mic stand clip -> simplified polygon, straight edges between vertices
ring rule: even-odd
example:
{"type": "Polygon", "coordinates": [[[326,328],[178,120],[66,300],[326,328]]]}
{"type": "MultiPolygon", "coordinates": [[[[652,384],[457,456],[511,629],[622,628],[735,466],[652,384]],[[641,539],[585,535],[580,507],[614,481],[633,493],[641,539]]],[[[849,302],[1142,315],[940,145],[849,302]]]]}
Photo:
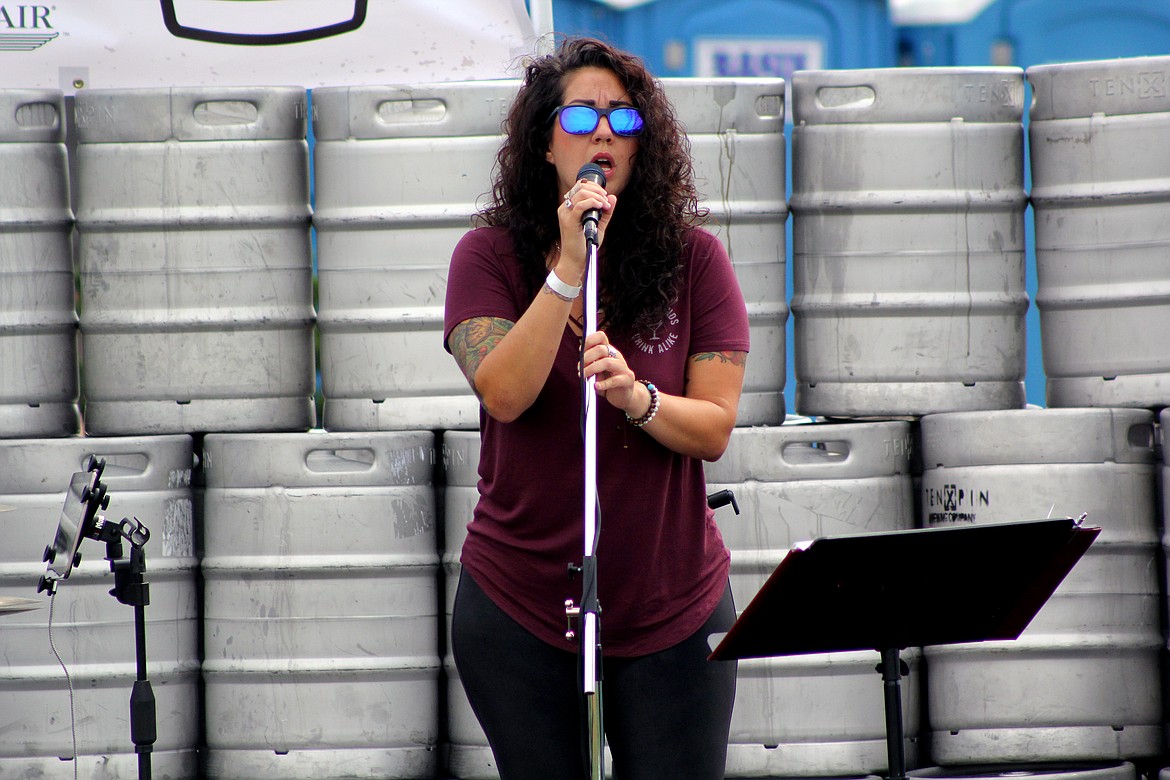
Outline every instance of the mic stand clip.
{"type": "Polygon", "coordinates": [[[95,523],[93,538],[106,543],[106,558],[114,575],[114,587],[110,592],[120,603],[134,607],[135,613],[136,677],[130,699],[130,722],[131,738],[138,756],[139,780],[151,780],[150,755],[157,737],[156,700],[147,674],[145,632],[145,608],[149,603],[149,585],[144,578],[146,567],[144,547],[150,536],[149,530],[136,518],[114,523],[99,517],[95,523]],[[130,544],[129,560],[123,560],[123,539],[130,544]]]}

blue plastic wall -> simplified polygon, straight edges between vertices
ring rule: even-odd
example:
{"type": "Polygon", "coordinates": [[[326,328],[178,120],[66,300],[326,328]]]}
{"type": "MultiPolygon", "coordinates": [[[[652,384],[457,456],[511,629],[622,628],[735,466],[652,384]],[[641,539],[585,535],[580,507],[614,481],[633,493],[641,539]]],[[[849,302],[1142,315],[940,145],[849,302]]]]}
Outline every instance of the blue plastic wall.
{"type": "Polygon", "coordinates": [[[1025,68],[1038,64],[1166,54],[1170,52],[1170,3],[1165,0],[998,0],[968,23],[960,25],[903,27],[898,30],[902,64],[928,66],[1014,65],[1025,68]]]}
{"type": "Polygon", "coordinates": [[[770,55],[726,59],[728,76],[780,76],[788,79],[795,68],[812,66],[835,69],[882,67],[896,65],[897,47],[885,0],[656,0],[620,12],[593,0],[553,0],[553,18],[558,33],[598,35],[642,57],[653,72],[659,77],[692,76],[701,75],[695,55],[698,42],[703,39],[773,40],[799,44],[814,42],[820,45],[820,62],[807,63],[798,56],[770,55]]]}
{"type": "Polygon", "coordinates": [[[587,36],[601,38],[624,48],[628,48],[620,39],[619,24],[623,17],[622,12],[613,10],[607,6],[594,0],[553,0],[553,21],[557,33],[575,36],[587,36]]]}

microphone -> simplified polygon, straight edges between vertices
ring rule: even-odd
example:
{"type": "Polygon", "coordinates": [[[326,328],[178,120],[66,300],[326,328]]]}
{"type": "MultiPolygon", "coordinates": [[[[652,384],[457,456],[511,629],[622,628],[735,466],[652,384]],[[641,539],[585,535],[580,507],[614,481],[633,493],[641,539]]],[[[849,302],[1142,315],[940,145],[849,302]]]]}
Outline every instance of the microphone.
{"type": "MultiPolygon", "coordinates": [[[[595,244],[597,243],[597,230],[600,217],[600,209],[594,208],[586,211],[583,216],[582,221],[586,239],[595,244]]],[[[580,168],[577,177],[578,181],[584,179],[605,187],[606,183],[606,177],[604,172],[596,163],[587,163],[580,168]]]]}

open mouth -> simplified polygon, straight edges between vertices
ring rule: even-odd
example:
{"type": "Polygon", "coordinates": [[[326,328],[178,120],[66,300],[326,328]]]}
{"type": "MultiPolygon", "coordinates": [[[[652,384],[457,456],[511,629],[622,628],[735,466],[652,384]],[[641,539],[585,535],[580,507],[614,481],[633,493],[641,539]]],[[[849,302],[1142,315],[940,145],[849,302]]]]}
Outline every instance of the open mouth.
{"type": "Polygon", "coordinates": [[[610,156],[603,154],[598,154],[590,161],[597,165],[608,175],[613,170],[614,166],[613,160],[610,156]]]}

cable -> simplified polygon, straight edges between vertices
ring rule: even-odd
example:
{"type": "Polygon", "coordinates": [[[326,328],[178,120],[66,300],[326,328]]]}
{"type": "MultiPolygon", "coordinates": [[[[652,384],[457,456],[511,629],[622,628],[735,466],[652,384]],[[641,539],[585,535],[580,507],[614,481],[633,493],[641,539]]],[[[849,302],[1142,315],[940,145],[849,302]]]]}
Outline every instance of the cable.
{"type": "Polygon", "coordinates": [[[57,589],[53,588],[50,593],[50,598],[48,622],[48,634],[50,647],[65,675],[69,691],[70,719],[72,742],[72,757],[74,780],[78,780],[79,769],[78,764],[76,723],[74,694],[74,690],[69,672],[66,665],[57,649],[53,640],[52,628],[56,594],[57,589]]]}

